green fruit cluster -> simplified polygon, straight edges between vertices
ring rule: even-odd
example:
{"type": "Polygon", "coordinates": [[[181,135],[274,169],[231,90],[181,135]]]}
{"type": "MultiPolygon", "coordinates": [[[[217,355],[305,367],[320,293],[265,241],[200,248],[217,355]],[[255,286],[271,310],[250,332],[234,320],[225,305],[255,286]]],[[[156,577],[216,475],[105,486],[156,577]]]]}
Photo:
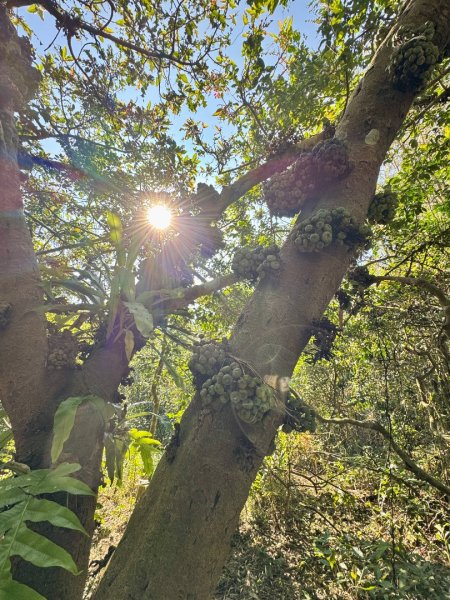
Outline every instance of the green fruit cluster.
{"type": "Polygon", "coordinates": [[[266,412],[270,410],[274,404],[273,390],[265,384],[259,378],[245,373],[241,365],[235,361],[229,364],[222,366],[218,372],[204,382],[200,391],[200,397],[204,406],[226,404],[230,402],[235,412],[242,421],[249,423],[255,423],[261,420],[266,412]]]}
{"type": "Polygon", "coordinates": [[[315,411],[299,397],[289,392],[286,402],[286,414],[282,428],[285,433],[291,433],[292,431],[303,432],[307,431],[314,432],[316,429],[315,411]]]}
{"type": "Polygon", "coordinates": [[[73,368],[75,365],[75,361],[78,351],[78,347],[76,341],[68,330],[52,334],[48,338],[48,346],[49,350],[47,358],[47,367],[51,369],[60,370],[66,368],[73,368]]]}
{"type": "Polygon", "coordinates": [[[269,180],[263,184],[263,188],[264,198],[271,214],[275,216],[284,217],[292,217],[299,212],[305,201],[314,194],[316,189],[317,173],[317,163],[312,153],[309,152],[300,154],[298,159],[290,166],[285,170],[276,174],[269,180]]]}
{"type": "Polygon", "coordinates": [[[322,185],[325,183],[337,180],[347,174],[349,170],[348,152],[346,147],[338,138],[333,138],[321,142],[316,145],[312,151],[312,155],[316,159],[318,166],[318,174],[320,178],[319,184],[322,185]]]}
{"type": "Polygon", "coordinates": [[[272,272],[278,272],[280,268],[279,250],[277,246],[273,245],[266,247],[260,245],[254,248],[247,247],[239,248],[233,256],[232,265],[233,272],[240,277],[254,281],[259,276],[263,276],[272,272]]]}
{"type": "Polygon", "coordinates": [[[200,343],[195,345],[193,350],[193,354],[188,366],[194,376],[205,376],[209,377],[218,372],[218,371],[226,361],[226,340],[220,344],[215,342],[200,343]]]}
{"type": "Polygon", "coordinates": [[[265,259],[258,267],[257,271],[259,276],[263,278],[270,275],[279,273],[281,266],[280,255],[279,250],[275,245],[275,249],[272,254],[267,254],[265,259]]]}
{"type": "Polygon", "coordinates": [[[304,138],[299,131],[293,127],[289,127],[288,129],[278,132],[271,136],[270,142],[267,146],[267,154],[268,158],[273,158],[278,156],[282,156],[286,154],[292,154],[296,152],[298,143],[304,138]]]}
{"type": "Polygon", "coordinates": [[[375,224],[387,224],[392,221],[395,216],[395,214],[398,202],[398,197],[396,193],[391,190],[388,186],[384,191],[376,194],[373,198],[369,207],[368,216],[369,222],[375,224]]]}
{"type": "Polygon", "coordinates": [[[328,209],[320,209],[309,218],[301,222],[298,226],[294,241],[299,251],[304,252],[318,252],[329,245],[333,242],[350,247],[354,247],[365,243],[370,233],[370,228],[365,225],[358,226],[348,211],[342,207],[330,210],[328,209]]]}
{"type": "Polygon", "coordinates": [[[296,161],[285,170],[276,174],[263,185],[264,198],[272,215],[283,217],[291,217],[298,213],[306,201],[312,198],[329,183],[345,175],[348,171],[349,166],[346,145],[334,138],[318,143],[311,152],[305,152],[300,154],[296,161]]]}
{"type": "Polygon", "coordinates": [[[407,30],[402,31],[402,35],[405,40],[403,44],[397,48],[393,55],[390,70],[393,76],[393,81],[396,88],[402,91],[412,91],[422,89],[426,84],[429,78],[431,71],[431,67],[435,65],[439,60],[439,49],[432,41],[435,30],[435,25],[431,22],[427,22],[414,32],[407,30]]]}
{"type": "Polygon", "coordinates": [[[356,266],[351,269],[348,273],[347,277],[349,282],[354,288],[361,289],[366,289],[376,281],[376,278],[370,274],[368,268],[364,266],[356,266]]]}
{"type": "Polygon", "coordinates": [[[11,315],[11,305],[8,303],[4,302],[0,302],[0,330],[5,329],[8,325],[10,321],[11,315]]]}

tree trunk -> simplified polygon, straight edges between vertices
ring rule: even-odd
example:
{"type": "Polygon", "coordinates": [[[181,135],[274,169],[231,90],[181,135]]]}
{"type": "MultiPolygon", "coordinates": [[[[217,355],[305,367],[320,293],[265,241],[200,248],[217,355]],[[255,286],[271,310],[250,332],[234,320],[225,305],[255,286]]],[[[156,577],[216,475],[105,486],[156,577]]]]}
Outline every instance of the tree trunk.
{"type": "MultiPolygon", "coordinates": [[[[178,438],[174,439],[160,463],[147,491],[135,509],[126,532],[96,593],[95,600],[207,600],[211,598],[229,549],[230,537],[235,530],[251,485],[264,457],[268,453],[282,417],[282,408],[271,412],[260,426],[243,426],[227,404],[220,412],[203,411],[197,396],[183,417],[178,438]]],[[[321,316],[339,285],[354,254],[334,246],[316,254],[299,254],[291,238],[282,249],[283,268],[278,284],[262,281],[239,320],[232,339],[232,353],[252,365],[262,375],[290,375],[308,339],[312,320],[321,316]]],[[[375,189],[380,167],[388,149],[402,124],[417,90],[402,92],[394,88],[388,69],[393,54],[390,35],[354,92],[335,135],[348,145],[353,170],[347,178],[327,191],[315,204],[302,211],[302,220],[319,207],[346,207],[359,222],[363,221],[375,189]]],[[[434,42],[443,50],[450,36],[450,7],[447,0],[416,0],[404,10],[396,27],[407,24],[415,28],[430,19],[435,23],[437,31],[434,42]]]]}
{"type": "MultiPolygon", "coordinates": [[[[68,397],[95,394],[107,400],[111,400],[128,365],[122,342],[96,351],[79,370],[72,369],[52,370],[47,368],[48,347],[46,322],[42,310],[36,310],[44,301],[39,272],[30,234],[24,216],[17,159],[17,141],[15,129],[14,112],[21,109],[31,96],[38,81],[37,71],[31,67],[32,52],[27,42],[17,36],[4,6],[0,6],[0,75],[2,86],[0,100],[0,398],[10,418],[16,447],[16,460],[36,469],[49,467],[54,413],[60,402],[68,397]],[[24,84],[22,89],[16,85],[17,81],[24,84]]],[[[16,560],[14,566],[14,577],[37,590],[49,600],[77,600],[82,597],[90,550],[91,538],[71,531],[54,528],[44,524],[37,527],[39,531],[69,551],[83,574],[76,577],[61,569],[38,569],[29,563],[16,560]]],[[[72,435],[65,446],[61,461],[78,463],[83,466],[77,476],[96,491],[100,482],[100,471],[103,446],[103,426],[87,405],[79,412],[72,435]]],[[[72,508],[91,535],[96,501],[93,497],[69,497],[60,494],[53,499],[72,508]]]]}

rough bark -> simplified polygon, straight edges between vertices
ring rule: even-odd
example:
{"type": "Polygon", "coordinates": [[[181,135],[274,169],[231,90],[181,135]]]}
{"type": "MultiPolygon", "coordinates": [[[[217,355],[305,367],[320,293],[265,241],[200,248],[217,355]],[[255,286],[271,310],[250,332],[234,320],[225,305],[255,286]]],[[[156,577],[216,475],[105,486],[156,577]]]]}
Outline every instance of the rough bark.
{"type": "MultiPolygon", "coordinates": [[[[39,79],[37,71],[31,67],[32,52],[28,42],[17,35],[4,6],[0,6],[0,312],[2,316],[0,327],[0,399],[10,418],[16,447],[16,460],[33,468],[48,468],[51,464],[50,453],[54,413],[59,403],[67,397],[94,394],[111,400],[128,365],[121,340],[112,347],[104,347],[95,352],[80,370],[66,369],[58,371],[47,368],[48,347],[46,321],[41,309],[36,311],[44,302],[38,265],[24,214],[17,157],[17,144],[14,115],[33,95],[39,79]]],[[[103,427],[86,406],[78,416],[73,435],[66,445],[61,461],[76,462],[83,466],[78,476],[95,490],[99,487],[102,451],[103,427]]],[[[84,575],[75,578],[61,569],[38,569],[27,563],[15,561],[15,577],[39,591],[49,600],[74,600],[81,597],[84,586],[84,575]]],[[[39,525],[39,531],[69,551],[80,569],[86,574],[91,540],[84,535],[39,525]]],[[[88,497],[71,498],[57,496],[53,499],[71,507],[78,516],[88,532],[92,534],[95,499],[88,497]]]]}
{"type": "MultiPolygon", "coordinates": [[[[281,409],[270,414],[261,426],[244,429],[227,406],[215,414],[203,412],[195,398],[183,417],[179,434],[163,458],[145,495],[136,508],[125,534],[101,583],[95,599],[140,600],[178,599],[207,600],[211,597],[229,548],[230,537],[235,529],[251,484],[264,457],[269,451],[281,418],[281,409]]],[[[283,269],[278,283],[261,282],[239,321],[232,339],[233,353],[251,364],[262,375],[290,375],[307,340],[312,319],[319,317],[331,299],[348,267],[353,253],[332,247],[320,254],[299,255],[290,238],[282,249],[283,269]]],[[[388,37],[354,92],[336,132],[337,137],[347,143],[353,168],[346,180],[334,186],[317,201],[320,207],[344,206],[361,222],[365,217],[385,154],[402,124],[415,95],[414,91],[402,92],[395,89],[387,71],[393,48],[388,37]]],[[[397,25],[419,25],[431,19],[437,27],[435,41],[442,49],[447,43],[450,32],[450,7],[447,0],[416,0],[404,10],[397,25]]],[[[310,206],[302,213],[302,218],[309,215],[315,207],[310,206]]]]}

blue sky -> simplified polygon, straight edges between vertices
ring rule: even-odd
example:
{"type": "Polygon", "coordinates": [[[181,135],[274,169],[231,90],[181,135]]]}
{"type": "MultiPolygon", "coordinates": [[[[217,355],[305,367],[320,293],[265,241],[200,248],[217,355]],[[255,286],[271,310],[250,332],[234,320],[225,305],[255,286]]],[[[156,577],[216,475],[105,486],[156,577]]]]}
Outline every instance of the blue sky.
{"type": "MultiPolygon", "coordinates": [[[[318,38],[314,18],[314,14],[309,7],[309,0],[294,0],[286,8],[278,7],[273,16],[273,23],[270,31],[278,31],[278,22],[292,16],[294,28],[301,32],[303,41],[313,49],[318,46],[318,38]]],[[[39,57],[48,52],[54,51],[56,47],[65,45],[65,37],[61,32],[58,36],[54,18],[45,11],[43,20],[35,13],[30,13],[26,7],[18,10],[20,15],[24,17],[33,31],[33,44],[39,57]],[[48,49],[50,45],[55,46],[48,49]]],[[[223,130],[226,131],[227,127],[212,116],[221,102],[212,96],[206,107],[200,109],[196,115],[189,115],[184,109],[179,116],[174,117],[171,132],[174,137],[180,138],[180,128],[187,117],[191,116],[206,123],[224,125],[223,130]]],[[[241,20],[236,27],[236,34],[230,47],[228,53],[237,64],[241,64],[240,51],[243,39],[242,34],[243,26],[241,20]]],[[[143,102],[140,91],[129,88],[120,95],[123,100],[136,100],[139,104],[143,102]]],[[[152,100],[157,101],[156,91],[151,87],[144,101],[152,100]]],[[[47,150],[58,153],[58,145],[54,142],[47,142],[46,146],[47,150]]],[[[205,139],[211,142],[214,128],[210,127],[205,130],[205,139]]],[[[238,12],[242,15],[247,5],[243,3],[238,12]]],[[[185,144],[188,149],[192,150],[192,144],[188,140],[185,144]]]]}

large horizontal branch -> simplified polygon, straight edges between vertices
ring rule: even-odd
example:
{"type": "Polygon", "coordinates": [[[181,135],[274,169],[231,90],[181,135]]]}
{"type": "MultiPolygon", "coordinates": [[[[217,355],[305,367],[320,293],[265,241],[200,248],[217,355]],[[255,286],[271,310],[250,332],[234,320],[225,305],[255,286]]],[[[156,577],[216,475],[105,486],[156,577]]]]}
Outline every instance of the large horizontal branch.
{"type": "Polygon", "coordinates": [[[426,482],[433,487],[445,495],[450,499],[450,487],[445,484],[433,476],[417,465],[409,455],[397,444],[392,435],[386,428],[377,421],[373,420],[367,420],[361,421],[350,418],[332,418],[328,419],[323,417],[316,413],[317,418],[321,423],[336,425],[350,425],[380,433],[388,442],[393,451],[401,458],[407,469],[413,473],[419,479],[426,482]]]}
{"type": "Polygon", "coordinates": [[[152,60],[165,60],[183,66],[194,66],[198,64],[198,61],[184,61],[177,58],[172,54],[168,54],[162,51],[156,50],[149,50],[122,38],[116,36],[101,28],[92,25],[86,22],[81,19],[61,10],[57,3],[52,0],[41,0],[37,2],[18,0],[7,0],[5,5],[9,8],[17,8],[36,4],[41,6],[51,14],[56,20],[59,27],[66,31],[68,35],[73,35],[80,29],[89,33],[95,37],[102,37],[110,41],[119,46],[135,51],[144,56],[152,60]]]}
{"type": "Polygon", "coordinates": [[[310,150],[321,141],[332,136],[334,130],[330,127],[325,127],[323,131],[315,135],[300,141],[296,146],[295,153],[281,155],[270,159],[265,163],[251,170],[221,191],[217,203],[218,212],[217,217],[230,205],[249,192],[252,188],[268,179],[276,173],[284,170],[297,159],[299,154],[310,150]]]}

